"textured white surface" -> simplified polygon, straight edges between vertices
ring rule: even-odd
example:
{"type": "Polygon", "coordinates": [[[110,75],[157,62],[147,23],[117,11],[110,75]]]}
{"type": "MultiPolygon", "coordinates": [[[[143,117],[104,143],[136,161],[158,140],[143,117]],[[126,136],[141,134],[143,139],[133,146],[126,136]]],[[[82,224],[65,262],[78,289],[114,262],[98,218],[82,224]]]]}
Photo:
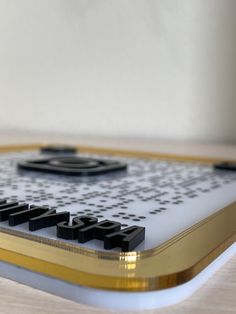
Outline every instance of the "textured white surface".
{"type": "MultiPolygon", "coordinates": [[[[128,158],[108,157],[128,164],[128,173],[112,174],[98,177],[86,178],[67,177],[25,170],[18,173],[17,166],[18,161],[42,158],[38,152],[21,153],[2,153],[0,157],[0,198],[10,201],[16,201],[25,202],[31,205],[42,205],[56,208],[58,212],[66,210],[70,212],[71,218],[82,215],[91,215],[101,221],[105,219],[120,222],[123,228],[135,225],[141,226],[146,228],[145,240],[136,247],[134,251],[142,251],[156,247],[233,202],[235,202],[236,172],[214,171],[212,167],[199,164],[168,162],[157,160],[143,160],[128,158]]],[[[55,226],[39,230],[33,233],[29,231],[28,222],[10,227],[7,219],[0,222],[0,228],[15,230],[53,240],[58,240],[55,226]]],[[[73,245],[86,247],[97,250],[103,250],[103,241],[95,239],[82,244],[75,240],[69,241],[73,245]]],[[[90,155],[91,158],[103,158],[96,155],[90,155]]],[[[81,153],[80,157],[88,156],[81,153]]]]}
{"type": "Polygon", "coordinates": [[[168,0],[122,0],[118,1],[112,0],[20,0],[0,0],[0,105],[3,113],[0,117],[1,128],[7,128],[69,132],[80,132],[93,134],[138,135],[209,140],[235,140],[236,129],[235,118],[235,90],[236,2],[232,0],[182,0],[178,1],[168,0]]]}

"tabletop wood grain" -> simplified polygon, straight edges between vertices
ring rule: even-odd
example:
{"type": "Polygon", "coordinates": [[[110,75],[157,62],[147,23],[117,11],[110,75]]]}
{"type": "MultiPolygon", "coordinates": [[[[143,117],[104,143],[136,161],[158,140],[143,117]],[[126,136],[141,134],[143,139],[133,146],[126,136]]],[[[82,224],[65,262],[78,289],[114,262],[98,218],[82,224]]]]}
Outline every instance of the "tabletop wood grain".
{"type": "MultiPolygon", "coordinates": [[[[226,158],[236,158],[236,145],[218,145],[196,144],[184,142],[168,142],[155,140],[139,139],[117,139],[80,136],[74,136],[39,134],[13,133],[0,133],[0,145],[13,144],[20,144],[38,142],[73,143],[84,145],[90,145],[110,147],[118,147],[151,151],[157,151],[165,153],[186,153],[194,155],[211,156],[226,158]]],[[[188,313],[195,314],[221,314],[236,313],[236,256],[234,256],[212,277],[196,292],[188,299],[176,305],[162,309],[156,310],[142,311],[142,313],[149,314],[171,314],[169,313],[182,314],[188,313]]],[[[79,313],[83,314],[122,313],[115,311],[110,311],[91,307],[70,301],[20,284],[0,277],[0,313],[16,314],[39,313],[79,313]]],[[[122,311],[123,313],[138,313],[130,311],[122,311]]]]}

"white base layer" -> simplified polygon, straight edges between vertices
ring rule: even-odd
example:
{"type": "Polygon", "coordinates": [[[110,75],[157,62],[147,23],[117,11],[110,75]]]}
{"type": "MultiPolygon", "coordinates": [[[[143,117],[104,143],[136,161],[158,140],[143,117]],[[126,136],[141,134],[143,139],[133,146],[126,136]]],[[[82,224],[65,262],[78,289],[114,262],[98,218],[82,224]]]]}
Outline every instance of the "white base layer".
{"type": "Polygon", "coordinates": [[[1,276],[38,289],[78,302],[98,307],[122,310],[137,310],[159,308],[172,305],[184,300],[190,296],[200,287],[225,263],[236,253],[236,243],[235,243],[192,280],[184,284],[177,287],[159,291],[145,292],[120,292],[94,289],[75,285],[36,273],[24,269],[19,267],[2,262],[0,262],[0,274],[1,276]]]}

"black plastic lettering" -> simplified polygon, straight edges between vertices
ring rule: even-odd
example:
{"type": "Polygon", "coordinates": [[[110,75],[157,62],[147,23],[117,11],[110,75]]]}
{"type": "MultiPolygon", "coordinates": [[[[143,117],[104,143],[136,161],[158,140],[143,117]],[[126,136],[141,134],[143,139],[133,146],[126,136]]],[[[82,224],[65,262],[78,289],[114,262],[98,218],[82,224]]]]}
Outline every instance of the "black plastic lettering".
{"type": "Polygon", "coordinates": [[[26,209],[30,206],[27,204],[21,204],[9,203],[2,206],[0,206],[0,221],[4,221],[8,220],[10,214],[15,213],[26,209]]]}
{"type": "Polygon", "coordinates": [[[97,239],[102,240],[104,239],[105,235],[118,231],[121,229],[121,224],[118,222],[111,221],[107,220],[103,220],[105,221],[102,221],[93,225],[89,226],[79,230],[78,233],[78,240],[80,243],[84,243],[93,239],[97,239]]]}
{"type": "Polygon", "coordinates": [[[45,213],[50,210],[46,207],[32,206],[31,207],[25,210],[14,213],[9,215],[8,220],[9,218],[9,225],[11,226],[15,226],[24,223],[28,221],[32,218],[37,217],[45,213]]]}
{"type": "Polygon", "coordinates": [[[73,240],[78,238],[78,232],[81,228],[92,225],[97,223],[97,218],[89,216],[80,216],[73,218],[72,223],[73,224],[69,224],[69,223],[65,221],[58,224],[57,225],[57,237],[69,240],[73,240]]]}
{"type": "Polygon", "coordinates": [[[29,229],[30,231],[34,231],[45,228],[57,225],[60,222],[65,221],[69,222],[70,217],[70,213],[66,211],[57,213],[56,210],[49,210],[47,211],[41,215],[30,219],[29,222],[29,229]]]}
{"type": "Polygon", "coordinates": [[[0,202],[0,210],[3,209],[14,206],[20,204],[17,202],[8,202],[7,204],[7,202],[3,200],[1,204],[0,202]]]}
{"type": "Polygon", "coordinates": [[[145,228],[143,227],[135,226],[131,226],[120,231],[109,234],[105,236],[104,241],[104,249],[111,249],[115,247],[119,247],[125,252],[133,250],[136,247],[145,239],[145,228]]]}

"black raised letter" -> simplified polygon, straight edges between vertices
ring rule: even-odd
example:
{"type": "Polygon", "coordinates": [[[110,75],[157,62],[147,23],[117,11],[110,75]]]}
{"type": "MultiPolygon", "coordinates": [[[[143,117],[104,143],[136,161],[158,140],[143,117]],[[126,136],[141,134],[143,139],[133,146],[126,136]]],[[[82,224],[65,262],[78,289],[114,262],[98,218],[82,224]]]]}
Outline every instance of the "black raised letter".
{"type": "Polygon", "coordinates": [[[69,223],[65,221],[58,224],[57,225],[57,237],[65,239],[70,240],[78,239],[78,233],[79,229],[83,228],[83,227],[92,225],[97,223],[97,218],[89,216],[80,216],[73,218],[71,226],[69,223]]]}
{"type": "Polygon", "coordinates": [[[120,247],[124,252],[131,251],[145,239],[145,228],[143,227],[135,226],[131,226],[120,231],[109,234],[104,237],[104,249],[111,249],[115,247],[120,247]]]}
{"type": "Polygon", "coordinates": [[[105,221],[102,221],[93,225],[89,226],[79,230],[78,233],[78,240],[80,243],[84,243],[90,240],[95,239],[103,240],[105,236],[106,235],[120,230],[121,228],[121,224],[118,222],[111,221],[107,220],[103,220],[105,221]]]}
{"type": "Polygon", "coordinates": [[[0,206],[0,221],[3,221],[8,220],[10,214],[12,214],[26,209],[30,206],[29,205],[24,203],[25,204],[19,204],[15,202],[10,202],[12,203],[7,203],[3,205],[0,206]]]}
{"type": "Polygon", "coordinates": [[[39,216],[48,211],[50,210],[46,207],[35,206],[31,206],[31,207],[25,210],[22,210],[20,211],[9,215],[8,219],[10,220],[8,221],[10,226],[15,226],[26,222],[30,220],[31,218],[39,216]]]}
{"type": "Polygon", "coordinates": [[[69,222],[70,217],[70,213],[66,211],[57,213],[56,210],[49,210],[47,211],[41,215],[30,219],[29,222],[29,230],[31,231],[35,231],[40,229],[49,227],[57,225],[60,222],[65,221],[69,222]]]}

